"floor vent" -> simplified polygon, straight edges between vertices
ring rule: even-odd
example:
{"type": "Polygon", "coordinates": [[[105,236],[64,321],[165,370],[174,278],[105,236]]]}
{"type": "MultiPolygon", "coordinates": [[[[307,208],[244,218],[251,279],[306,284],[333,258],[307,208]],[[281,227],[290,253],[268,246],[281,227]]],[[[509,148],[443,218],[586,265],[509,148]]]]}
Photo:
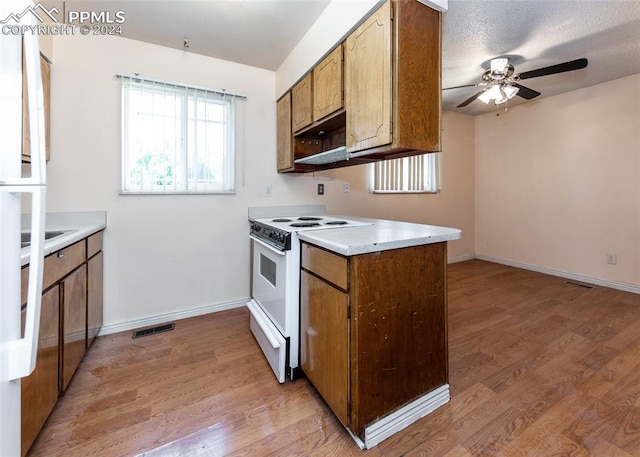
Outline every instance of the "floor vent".
{"type": "Polygon", "coordinates": [[[572,281],[565,281],[565,285],[566,284],[572,285],[588,289],[594,289],[594,286],[582,283],[580,283],[572,281]]]}
{"type": "Polygon", "coordinates": [[[134,331],[132,338],[134,339],[158,333],[174,330],[174,323],[169,324],[165,324],[158,326],[150,328],[134,331]]]}

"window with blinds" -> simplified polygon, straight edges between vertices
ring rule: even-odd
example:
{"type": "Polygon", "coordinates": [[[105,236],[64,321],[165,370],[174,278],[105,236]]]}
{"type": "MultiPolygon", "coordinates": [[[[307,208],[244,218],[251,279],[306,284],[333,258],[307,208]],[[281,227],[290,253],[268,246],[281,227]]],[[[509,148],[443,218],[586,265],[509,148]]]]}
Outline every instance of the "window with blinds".
{"type": "Polygon", "coordinates": [[[217,91],[119,75],[122,81],[122,193],[235,193],[235,140],[238,127],[237,112],[239,101],[245,98],[217,91]]]}
{"type": "Polygon", "coordinates": [[[375,162],[374,167],[373,193],[434,193],[440,190],[440,153],[427,154],[375,162]]]}

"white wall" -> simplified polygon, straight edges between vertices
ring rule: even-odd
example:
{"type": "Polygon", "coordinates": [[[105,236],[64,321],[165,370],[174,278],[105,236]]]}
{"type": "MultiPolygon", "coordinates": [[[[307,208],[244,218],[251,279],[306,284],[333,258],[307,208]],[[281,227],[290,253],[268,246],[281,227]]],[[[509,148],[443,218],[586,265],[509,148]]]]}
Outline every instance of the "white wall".
{"type": "Polygon", "coordinates": [[[277,99],[284,93],[332,48],[343,39],[350,30],[370,11],[378,4],[381,0],[333,0],[326,8],[320,16],[277,70],[276,75],[276,93],[277,99]]]}
{"type": "Polygon", "coordinates": [[[640,74],[518,106],[499,116],[488,114],[476,117],[475,123],[476,185],[476,251],[479,255],[635,287],[640,286],[640,74]],[[617,253],[617,265],[608,265],[605,261],[607,253],[617,253]]]}
{"type": "MultiPolygon", "coordinates": [[[[640,164],[639,75],[517,107],[497,118],[492,114],[472,118],[458,113],[443,113],[443,191],[438,195],[390,196],[368,194],[366,165],[336,170],[334,181],[325,181],[326,195],[317,197],[313,175],[280,175],[276,173],[275,128],[275,99],[325,53],[311,31],[277,73],[126,39],[102,36],[55,36],[52,75],[52,127],[48,209],[53,212],[106,210],[108,219],[105,240],[105,325],[115,325],[145,318],[243,300],[249,296],[249,254],[247,207],[298,204],[326,204],[329,212],[405,220],[462,228],[463,239],[450,244],[449,257],[465,257],[477,252],[482,255],[635,285],[640,284],[640,164]],[[238,160],[236,196],[120,196],[120,85],[115,73],[131,73],[247,94],[245,152],[238,160]],[[603,264],[606,251],[618,253],[618,266],[603,264]],[[350,182],[351,193],[342,193],[342,182],[350,182]],[[262,195],[266,186],[272,186],[273,197],[262,195]]],[[[348,22],[356,23],[375,1],[364,0],[348,22]]],[[[352,25],[337,27],[332,46],[352,25]]],[[[328,26],[314,25],[316,32],[328,26]]]]}
{"type": "Polygon", "coordinates": [[[462,229],[462,239],[448,243],[448,259],[472,258],[474,254],[474,118],[467,115],[445,111],[443,114],[442,191],[436,194],[371,194],[369,185],[371,165],[361,165],[335,170],[335,180],[325,182],[325,190],[327,198],[331,203],[327,205],[335,214],[347,214],[453,227],[462,229]],[[343,193],[343,183],[349,183],[350,193],[343,193]]]}
{"type": "Polygon", "coordinates": [[[55,57],[52,67],[51,160],[48,166],[48,212],[107,210],[107,228],[105,235],[105,326],[168,313],[240,300],[249,296],[249,252],[247,207],[325,202],[316,194],[312,176],[289,176],[276,174],[275,129],[275,73],[264,70],[117,37],[76,35],[55,37],[55,57]],[[232,196],[120,196],[120,81],[114,75],[119,72],[136,73],[149,77],[227,90],[247,95],[245,153],[237,161],[237,194],[232,196]],[[266,185],[273,185],[273,197],[261,196],[266,185]]]}

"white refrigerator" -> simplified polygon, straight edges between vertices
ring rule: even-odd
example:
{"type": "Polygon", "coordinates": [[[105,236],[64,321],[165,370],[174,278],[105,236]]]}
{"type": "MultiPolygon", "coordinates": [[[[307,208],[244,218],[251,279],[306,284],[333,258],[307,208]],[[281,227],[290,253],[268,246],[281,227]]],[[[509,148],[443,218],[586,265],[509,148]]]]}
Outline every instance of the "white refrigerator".
{"type": "MultiPolygon", "coordinates": [[[[41,299],[46,190],[43,93],[40,72],[38,36],[28,33],[23,36],[3,33],[0,37],[0,457],[19,457],[21,453],[21,378],[29,375],[35,366],[40,318],[40,303],[41,299]],[[28,287],[25,326],[23,332],[21,319],[21,216],[23,195],[31,194],[31,238],[28,287]],[[31,154],[31,166],[23,166],[21,162],[22,146],[22,67],[23,42],[28,93],[31,154]]],[[[33,4],[27,0],[1,0],[0,5],[0,21],[15,21],[10,15],[18,15],[33,4]]],[[[34,15],[28,12],[20,18],[20,25],[25,25],[29,21],[34,22],[34,15]]]]}

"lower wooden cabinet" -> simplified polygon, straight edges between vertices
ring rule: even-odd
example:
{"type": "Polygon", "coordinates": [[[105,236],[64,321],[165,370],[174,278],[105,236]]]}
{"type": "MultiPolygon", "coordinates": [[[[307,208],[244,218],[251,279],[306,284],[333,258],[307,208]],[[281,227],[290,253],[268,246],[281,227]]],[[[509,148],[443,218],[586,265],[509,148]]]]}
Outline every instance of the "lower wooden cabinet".
{"type": "MultiPolygon", "coordinates": [[[[22,455],[25,456],[55,405],[60,393],[65,391],[85,354],[86,350],[97,335],[103,323],[103,267],[102,232],[99,232],[47,256],[44,261],[42,302],[38,353],[34,372],[22,381],[22,413],[21,417],[22,439],[22,455]]],[[[22,303],[26,303],[26,296],[29,266],[22,268],[22,303]]]]}
{"type": "Polygon", "coordinates": [[[345,257],[302,242],[301,300],[301,362],[302,370],[343,424],[355,435],[362,435],[366,427],[417,399],[448,383],[446,291],[446,243],[437,243],[345,257]]]}
{"type": "Polygon", "coordinates": [[[301,320],[304,330],[301,334],[301,364],[303,371],[344,425],[349,425],[349,326],[348,311],[349,299],[348,295],[309,273],[301,271],[301,287],[305,294],[305,299],[301,311],[301,320]]]}
{"type": "Polygon", "coordinates": [[[70,381],[85,353],[86,347],[87,297],[87,266],[83,264],[61,282],[62,310],[62,326],[61,345],[62,357],[61,361],[62,369],[61,389],[65,391],[70,381]]]}
{"type": "MultiPolygon", "coordinates": [[[[35,368],[31,375],[21,380],[21,426],[22,430],[21,439],[22,456],[24,456],[31,446],[55,405],[59,394],[58,374],[59,358],[59,286],[56,285],[43,294],[41,309],[41,319],[37,357],[35,368]]],[[[23,311],[23,322],[25,315],[25,311],[23,311]]]]}

